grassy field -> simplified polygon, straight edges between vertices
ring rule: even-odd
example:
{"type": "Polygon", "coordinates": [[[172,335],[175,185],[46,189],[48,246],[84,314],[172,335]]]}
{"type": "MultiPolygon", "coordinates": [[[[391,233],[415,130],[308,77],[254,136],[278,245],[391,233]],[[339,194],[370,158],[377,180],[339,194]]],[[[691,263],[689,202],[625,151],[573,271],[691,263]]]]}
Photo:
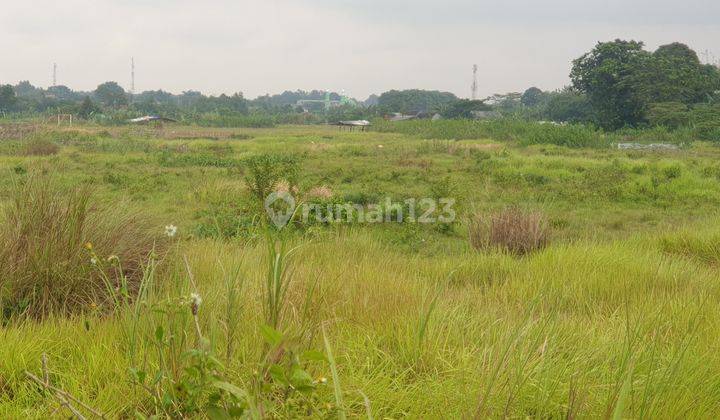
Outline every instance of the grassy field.
{"type": "Polygon", "coordinates": [[[28,137],[0,141],[0,192],[6,209],[0,302],[4,314],[0,335],[0,418],[66,417],[72,414],[62,400],[92,419],[93,413],[72,398],[111,418],[154,417],[226,418],[230,414],[274,418],[480,418],[495,417],[714,418],[720,415],[720,226],[717,221],[720,198],[720,147],[704,142],[685,143],[675,151],[619,150],[609,147],[575,147],[586,143],[532,144],[564,135],[542,131],[531,143],[518,138],[451,133],[422,135],[418,127],[352,133],[329,127],[290,126],[267,129],[80,127],[69,129],[43,129],[28,137]],[[382,223],[295,223],[279,232],[256,221],[264,216],[248,189],[248,161],[263,154],[293,157],[298,169],[293,193],[304,200],[365,204],[419,198],[455,197],[457,219],[452,224],[382,223]],[[521,256],[493,248],[478,250],[470,245],[468,229],[471,219],[513,206],[545,215],[549,232],[547,247],[521,256]],[[61,297],[14,292],[36,278],[74,283],[61,297]],[[28,215],[30,208],[79,197],[88,201],[88,218],[64,208],[28,215]],[[111,283],[127,275],[139,281],[106,294],[101,279],[111,283]],[[48,219],[86,226],[71,235],[48,219]],[[53,301],[73,303],[40,311],[32,305],[53,301]],[[133,272],[117,268],[124,258],[134,261],[133,272]],[[60,394],[42,386],[44,372],[60,394]],[[16,256],[30,251],[40,255],[30,261],[16,256]],[[165,236],[166,227],[177,226],[177,235],[165,236]]]}

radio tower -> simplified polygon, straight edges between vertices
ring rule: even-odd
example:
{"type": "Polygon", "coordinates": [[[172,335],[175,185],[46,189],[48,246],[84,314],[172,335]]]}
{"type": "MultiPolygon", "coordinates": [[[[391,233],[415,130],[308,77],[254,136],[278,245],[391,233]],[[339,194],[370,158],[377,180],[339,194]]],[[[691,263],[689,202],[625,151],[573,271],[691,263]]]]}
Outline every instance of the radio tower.
{"type": "Polygon", "coordinates": [[[56,79],[57,73],[57,64],[55,63],[53,63],[53,80],[52,85],[53,87],[57,85],[57,77],[56,79]]]}
{"type": "Polygon", "coordinates": [[[473,64],[473,82],[471,88],[472,92],[471,96],[472,100],[476,100],[477,98],[477,72],[478,68],[477,64],[473,64]]]}
{"type": "Polygon", "coordinates": [[[134,95],[135,87],[135,74],[134,57],[131,57],[131,87],[130,91],[131,95],[134,95]]]}

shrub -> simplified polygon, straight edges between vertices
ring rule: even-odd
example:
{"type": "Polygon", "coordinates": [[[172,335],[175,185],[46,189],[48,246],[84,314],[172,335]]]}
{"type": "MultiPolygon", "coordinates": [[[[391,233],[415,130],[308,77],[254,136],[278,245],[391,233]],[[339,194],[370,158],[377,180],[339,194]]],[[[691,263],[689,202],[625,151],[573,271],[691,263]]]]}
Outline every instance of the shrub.
{"type": "Polygon", "coordinates": [[[33,139],[24,143],[20,151],[21,154],[25,156],[47,156],[57,154],[59,150],[59,146],[52,142],[46,139],[33,139]]]}
{"type": "Polygon", "coordinates": [[[533,127],[521,141],[521,143],[526,145],[533,144],[553,144],[561,146],[574,147],[605,147],[609,146],[609,140],[592,127],[583,125],[566,125],[544,124],[538,124],[533,127]]]}
{"type": "Polygon", "coordinates": [[[542,248],[548,244],[549,230],[546,217],[542,213],[535,211],[526,211],[512,207],[489,215],[476,214],[470,222],[469,229],[470,243],[476,249],[498,248],[517,255],[523,255],[542,248]]]}
{"type": "Polygon", "coordinates": [[[662,103],[656,103],[650,104],[647,117],[648,121],[651,126],[661,126],[673,129],[688,125],[690,121],[690,114],[688,108],[685,104],[677,102],[666,102],[662,103]]]}
{"type": "Polygon", "coordinates": [[[499,141],[519,141],[522,145],[539,144],[553,144],[570,147],[608,147],[610,142],[601,132],[590,126],[578,124],[561,125],[527,121],[513,118],[502,118],[491,120],[482,121],[470,120],[443,120],[439,121],[423,120],[414,120],[398,122],[392,122],[380,120],[374,121],[374,130],[385,132],[396,132],[428,139],[491,139],[499,141]]]}
{"type": "Polygon", "coordinates": [[[219,239],[237,238],[252,239],[257,236],[257,229],[264,213],[259,213],[259,209],[250,201],[246,194],[242,194],[239,190],[228,186],[221,186],[213,188],[208,188],[195,194],[194,198],[200,203],[202,203],[202,207],[195,213],[195,217],[198,221],[194,229],[196,235],[200,237],[207,237],[219,239]]]}
{"type": "Polygon", "coordinates": [[[299,164],[295,157],[287,155],[266,154],[254,155],[244,161],[248,169],[245,179],[247,186],[251,193],[262,203],[268,195],[274,191],[281,181],[287,181],[289,184],[288,190],[293,190],[297,183],[297,179],[299,171],[299,164]]]}
{"type": "Polygon", "coordinates": [[[104,206],[94,202],[88,188],[75,188],[69,191],[59,188],[51,176],[31,174],[25,181],[17,185],[0,224],[0,306],[5,317],[22,314],[35,318],[41,318],[53,313],[66,314],[80,312],[87,308],[109,304],[111,292],[93,264],[113,265],[106,272],[109,281],[117,288],[122,277],[126,278],[128,293],[136,292],[143,274],[143,264],[154,249],[159,252],[164,250],[166,241],[155,236],[161,231],[139,213],[122,205],[104,206]],[[110,264],[97,259],[117,256],[120,263],[110,264]],[[89,250],[91,243],[93,262],[89,250]]]}
{"type": "Polygon", "coordinates": [[[720,104],[716,104],[712,105],[708,104],[703,104],[701,105],[696,105],[691,112],[691,120],[696,133],[697,137],[703,140],[716,141],[720,141],[720,104]]]}

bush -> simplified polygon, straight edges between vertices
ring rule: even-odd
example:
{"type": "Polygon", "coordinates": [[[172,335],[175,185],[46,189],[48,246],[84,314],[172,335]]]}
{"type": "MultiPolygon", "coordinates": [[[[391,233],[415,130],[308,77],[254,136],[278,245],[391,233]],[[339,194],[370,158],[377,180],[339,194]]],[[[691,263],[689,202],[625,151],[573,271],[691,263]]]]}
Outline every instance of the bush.
{"type": "Polygon", "coordinates": [[[691,112],[691,120],[697,134],[697,137],[703,140],[716,141],[720,141],[720,105],[716,104],[715,105],[704,104],[700,105],[696,105],[691,112]]]}
{"type": "Polygon", "coordinates": [[[93,202],[91,192],[86,188],[77,188],[67,191],[60,188],[49,175],[31,174],[25,181],[17,185],[0,226],[0,305],[4,316],[25,315],[35,318],[42,318],[54,313],[67,314],[81,312],[85,309],[110,303],[111,293],[93,263],[111,266],[106,273],[110,282],[117,287],[122,276],[126,277],[128,293],[136,292],[143,274],[143,264],[154,249],[159,252],[165,249],[166,240],[155,235],[161,231],[140,214],[122,205],[103,206],[93,202]],[[120,264],[111,264],[97,259],[116,255],[120,264]],[[89,251],[86,244],[92,244],[93,260],[89,251]]]}
{"type": "Polygon", "coordinates": [[[548,244],[549,230],[547,220],[542,213],[535,211],[524,211],[518,208],[508,208],[488,216],[479,214],[475,215],[470,222],[469,229],[470,243],[476,250],[498,248],[517,255],[523,255],[543,248],[548,244]]]}
{"type": "Polygon", "coordinates": [[[25,156],[47,156],[57,154],[59,151],[59,146],[48,140],[44,139],[34,139],[24,143],[20,151],[21,154],[25,156]]]}
{"type": "Polygon", "coordinates": [[[247,171],[245,180],[249,190],[260,202],[264,202],[268,195],[274,191],[283,180],[289,184],[288,189],[292,191],[297,184],[299,169],[299,165],[298,161],[294,156],[288,155],[266,154],[268,153],[253,156],[245,160],[247,171]]]}
{"type": "Polygon", "coordinates": [[[193,197],[196,202],[201,203],[201,208],[195,213],[195,217],[198,221],[194,228],[195,234],[199,237],[220,239],[237,238],[252,239],[256,237],[261,218],[264,214],[251,200],[248,196],[233,186],[210,186],[195,193],[193,197]]]}
{"type": "Polygon", "coordinates": [[[536,144],[551,144],[570,147],[590,147],[609,146],[609,139],[590,126],[579,125],[536,124],[527,134],[520,142],[525,145],[536,144]]]}
{"type": "Polygon", "coordinates": [[[688,125],[690,121],[690,116],[688,108],[685,104],[677,102],[666,102],[662,103],[656,103],[650,104],[647,117],[648,121],[651,126],[661,126],[673,129],[688,125]]]}
{"type": "Polygon", "coordinates": [[[383,132],[396,132],[428,139],[460,140],[465,139],[491,139],[499,141],[519,141],[522,145],[537,144],[553,144],[571,147],[608,147],[610,142],[609,138],[591,126],[576,124],[562,125],[527,121],[513,118],[503,118],[492,120],[483,121],[469,120],[442,120],[438,121],[424,120],[414,120],[398,122],[392,122],[380,120],[374,121],[374,129],[383,132]]]}

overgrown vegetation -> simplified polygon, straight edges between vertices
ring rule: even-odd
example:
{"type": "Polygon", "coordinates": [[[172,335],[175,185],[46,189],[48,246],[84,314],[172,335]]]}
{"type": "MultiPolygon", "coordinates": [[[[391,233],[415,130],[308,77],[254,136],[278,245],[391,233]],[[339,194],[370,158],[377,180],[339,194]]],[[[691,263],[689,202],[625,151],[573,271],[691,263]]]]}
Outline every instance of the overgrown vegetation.
{"type": "Polygon", "coordinates": [[[159,237],[160,229],[155,227],[138,212],[127,206],[111,206],[97,202],[87,187],[80,187],[67,191],[60,188],[51,175],[32,173],[18,181],[0,226],[0,302],[4,318],[28,316],[40,319],[54,313],[74,313],[105,308],[112,303],[115,289],[123,289],[129,293],[137,291],[143,272],[143,263],[153,253],[162,254],[165,250],[164,241],[159,237]],[[95,266],[105,264],[111,267],[106,277],[95,275],[95,266]],[[101,261],[97,255],[103,255],[108,261],[101,261]],[[122,265],[114,263],[122,260],[122,265]]]}
{"type": "Polygon", "coordinates": [[[544,248],[549,242],[549,229],[547,219],[542,213],[535,211],[527,211],[517,208],[508,208],[501,211],[488,215],[477,214],[472,216],[468,228],[471,246],[479,250],[485,250],[495,247],[514,254],[523,255],[544,248]]]}
{"type": "Polygon", "coordinates": [[[583,146],[565,139],[585,136],[583,129],[506,121],[487,124],[445,121],[439,125],[455,132],[425,135],[430,123],[409,121],[386,130],[361,133],[302,126],[250,130],[180,127],[169,130],[86,126],[31,134],[61,146],[61,152],[49,159],[19,154],[24,138],[6,140],[0,149],[0,195],[3,199],[0,262],[3,309],[0,354],[0,418],[71,416],[70,405],[89,418],[94,415],[76,400],[109,418],[186,418],[203,417],[300,418],[613,417],[715,417],[720,410],[711,379],[720,371],[720,359],[713,356],[718,315],[716,206],[720,204],[719,149],[677,129],[631,130],[606,135],[605,141],[687,142],[681,149],[631,150],[583,146]],[[262,193],[289,191],[301,202],[387,206],[386,197],[408,212],[407,199],[457,197],[455,223],[309,223],[267,228],[262,193]]]}

